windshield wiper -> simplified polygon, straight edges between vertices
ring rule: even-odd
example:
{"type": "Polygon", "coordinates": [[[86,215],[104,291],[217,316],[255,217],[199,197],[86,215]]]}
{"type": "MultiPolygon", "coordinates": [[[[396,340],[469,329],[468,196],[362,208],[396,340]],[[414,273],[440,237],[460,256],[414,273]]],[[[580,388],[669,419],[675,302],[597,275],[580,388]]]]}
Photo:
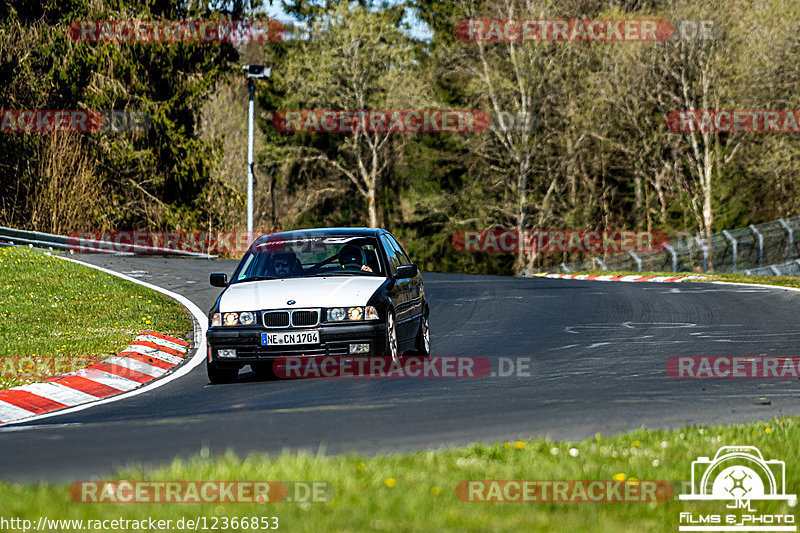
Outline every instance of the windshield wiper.
{"type": "Polygon", "coordinates": [[[271,280],[280,279],[275,277],[269,276],[252,276],[254,277],[250,277],[238,280],[236,282],[256,281],[267,280],[271,280]]]}
{"type": "Polygon", "coordinates": [[[351,271],[349,272],[334,272],[322,273],[314,274],[310,276],[305,277],[317,277],[350,276],[375,275],[375,273],[373,273],[362,271],[351,271]]]}

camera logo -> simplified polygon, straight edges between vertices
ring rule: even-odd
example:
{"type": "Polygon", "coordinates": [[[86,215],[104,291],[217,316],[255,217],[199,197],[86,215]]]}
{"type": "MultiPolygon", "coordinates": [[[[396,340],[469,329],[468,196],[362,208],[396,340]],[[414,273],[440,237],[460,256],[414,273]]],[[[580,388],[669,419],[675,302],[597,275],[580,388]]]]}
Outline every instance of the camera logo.
{"type": "Polygon", "coordinates": [[[788,500],[796,499],[795,495],[785,495],[785,462],[778,460],[765,461],[760,451],[753,446],[724,446],[718,450],[712,461],[707,457],[700,457],[692,463],[692,493],[678,496],[682,500],[768,500],[788,500]]]}
{"type": "Polygon", "coordinates": [[[679,500],[709,501],[714,500],[728,501],[726,508],[730,510],[725,514],[696,515],[689,512],[680,512],[680,531],[796,531],[793,515],[772,515],[758,514],[751,506],[751,501],[764,500],[786,501],[791,507],[797,504],[796,494],[786,494],[784,461],[774,459],[766,460],[758,449],[752,446],[723,446],[716,453],[713,459],[699,457],[691,464],[691,494],[679,494],[679,500]]]}

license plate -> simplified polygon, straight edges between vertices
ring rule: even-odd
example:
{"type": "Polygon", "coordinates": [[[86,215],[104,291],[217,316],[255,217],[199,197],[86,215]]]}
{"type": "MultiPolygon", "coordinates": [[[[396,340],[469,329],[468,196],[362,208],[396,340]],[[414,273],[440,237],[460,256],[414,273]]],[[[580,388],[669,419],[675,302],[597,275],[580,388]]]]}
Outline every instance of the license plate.
{"type": "Polygon", "coordinates": [[[293,332],[267,333],[261,333],[261,343],[263,346],[286,345],[296,345],[319,344],[319,331],[295,331],[293,332]]]}

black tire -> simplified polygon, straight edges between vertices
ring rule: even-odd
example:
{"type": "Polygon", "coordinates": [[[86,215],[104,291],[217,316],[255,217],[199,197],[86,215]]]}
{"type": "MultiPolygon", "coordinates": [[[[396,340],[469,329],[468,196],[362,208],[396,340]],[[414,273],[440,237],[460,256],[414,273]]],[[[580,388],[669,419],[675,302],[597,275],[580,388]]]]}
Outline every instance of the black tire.
{"type": "Polygon", "coordinates": [[[430,335],[429,318],[427,309],[421,318],[420,325],[415,342],[415,348],[412,354],[419,357],[430,357],[430,335]]]}
{"type": "Polygon", "coordinates": [[[384,349],[384,356],[391,357],[393,361],[399,361],[400,357],[399,346],[397,338],[397,327],[393,311],[389,310],[387,313],[386,324],[386,337],[384,349]]]}
{"type": "Polygon", "coordinates": [[[207,374],[210,382],[213,384],[219,384],[230,383],[236,380],[239,370],[239,368],[235,366],[219,366],[215,363],[206,361],[207,374]]]}

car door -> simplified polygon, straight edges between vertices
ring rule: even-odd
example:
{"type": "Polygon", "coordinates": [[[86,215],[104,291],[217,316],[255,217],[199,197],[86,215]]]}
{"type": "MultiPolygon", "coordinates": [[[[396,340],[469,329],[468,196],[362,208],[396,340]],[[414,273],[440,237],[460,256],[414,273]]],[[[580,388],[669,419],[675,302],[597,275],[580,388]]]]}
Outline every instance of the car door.
{"type": "MultiPolygon", "coordinates": [[[[422,310],[421,285],[421,277],[418,273],[415,277],[398,279],[397,282],[401,288],[403,304],[403,316],[402,321],[398,316],[398,332],[402,331],[403,339],[411,339],[415,337],[419,328],[419,316],[422,310]]],[[[398,260],[400,265],[405,265],[412,264],[409,258],[397,241],[391,234],[387,234],[386,237],[394,252],[398,260]]]]}
{"type": "Polygon", "coordinates": [[[409,308],[410,294],[409,290],[410,284],[410,279],[396,278],[397,268],[401,263],[401,259],[387,237],[387,234],[383,234],[380,239],[389,263],[389,273],[394,279],[392,286],[388,293],[394,305],[395,311],[395,317],[397,324],[398,340],[403,343],[408,337],[408,321],[411,316],[412,309],[409,308]]]}

